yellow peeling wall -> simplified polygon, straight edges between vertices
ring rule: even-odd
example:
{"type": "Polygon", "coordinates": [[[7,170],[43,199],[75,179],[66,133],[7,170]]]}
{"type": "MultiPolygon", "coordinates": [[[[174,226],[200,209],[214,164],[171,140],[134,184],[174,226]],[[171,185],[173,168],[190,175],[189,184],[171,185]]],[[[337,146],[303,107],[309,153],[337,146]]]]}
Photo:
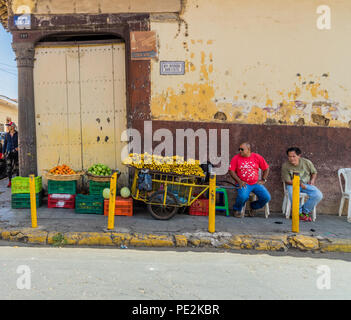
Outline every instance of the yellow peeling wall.
{"type": "Polygon", "coordinates": [[[282,1],[270,0],[187,0],[179,20],[161,21],[155,18],[151,21],[151,29],[158,33],[159,59],[152,61],[152,90],[151,109],[153,118],[162,120],[227,121],[236,123],[306,125],[314,126],[351,127],[351,79],[350,75],[351,55],[351,26],[350,22],[351,2],[347,0],[326,0],[322,2],[314,0],[286,0],[282,1]],[[170,76],[160,75],[159,61],[186,61],[186,75],[170,76]],[[331,30],[321,30],[317,29],[317,7],[322,4],[327,5],[331,8],[331,30]]]}

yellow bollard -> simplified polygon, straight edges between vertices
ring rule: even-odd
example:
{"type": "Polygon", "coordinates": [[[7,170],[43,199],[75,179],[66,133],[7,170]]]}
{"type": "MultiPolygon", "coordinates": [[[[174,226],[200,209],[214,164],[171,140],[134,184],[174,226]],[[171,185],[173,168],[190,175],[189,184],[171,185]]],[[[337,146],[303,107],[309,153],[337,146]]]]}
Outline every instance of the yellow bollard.
{"type": "Polygon", "coordinates": [[[292,232],[299,233],[299,211],[300,191],[300,177],[298,173],[294,173],[293,179],[293,183],[292,202],[292,232]]]}
{"type": "Polygon", "coordinates": [[[212,174],[210,175],[209,184],[209,213],[208,230],[209,232],[214,233],[215,231],[215,217],[216,197],[216,175],[212,174]]]}
{"type": "Polygon", "coordinates": [[[31,212],[31,216],[32,228],[37,228],[37,213],[36,200],[35,183],[35,179],[34,175],[30,175],[29,177],[30,191],[30,200],[31,212]]]}
{"type": "Polygon", "coordinates": [[[109,203],[108,222],[108,228],[106,229],[110,230],[114,229],[114,225],[115,207],[116,196],[117,180],[117,172],[114,172],[112,176],[110,182],[110,192],[109,203]]]}

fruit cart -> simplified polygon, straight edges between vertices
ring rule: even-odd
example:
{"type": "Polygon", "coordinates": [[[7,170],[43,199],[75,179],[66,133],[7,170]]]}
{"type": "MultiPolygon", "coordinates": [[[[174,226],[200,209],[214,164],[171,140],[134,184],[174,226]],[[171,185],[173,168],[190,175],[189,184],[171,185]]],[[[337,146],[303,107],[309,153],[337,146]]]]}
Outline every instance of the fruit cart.
{"type": "Polygon", "coordinates": [[[185,208],[189,206],[206,192],[209,188],[209,184],[200,184],[204,181],[202,176],[175,174],[177,173],[166,173],[158,171],[140,169],[134,168],[134,176],[131,191],[133,199],[141,201],[147,204],[148,210],[154,219],[163,220],[167,220],[171,218],[177,213],[179,209],[185,208]],[[148,176],[149,182],[145,184],[144,178],[148,176]]]}

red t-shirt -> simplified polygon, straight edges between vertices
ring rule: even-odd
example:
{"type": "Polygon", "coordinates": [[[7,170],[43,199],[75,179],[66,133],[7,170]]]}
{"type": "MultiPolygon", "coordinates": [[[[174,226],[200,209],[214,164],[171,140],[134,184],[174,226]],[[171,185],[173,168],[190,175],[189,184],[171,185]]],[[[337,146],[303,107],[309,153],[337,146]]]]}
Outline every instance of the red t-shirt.
{"type": "Polygon", "coordinates": [[[229,168],[229,170],[233,171],[237,174],[240,179],[250,185],[257,184],[259,177],[259,169],[265,171],[270,167],[261,155],[255,153],[251,153],[250,157],[243,157],[239,154],[235,155],[232,159],[229,168]]]}

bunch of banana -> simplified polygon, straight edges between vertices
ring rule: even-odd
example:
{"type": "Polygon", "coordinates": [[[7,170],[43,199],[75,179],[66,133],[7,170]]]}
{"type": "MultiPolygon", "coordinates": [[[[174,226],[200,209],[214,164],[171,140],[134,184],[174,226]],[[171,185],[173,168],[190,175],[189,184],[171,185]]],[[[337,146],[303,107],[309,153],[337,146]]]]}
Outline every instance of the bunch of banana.
{"type": "Polygon", "coordinates": [[[184,157],[178,156],[169,156],[165,157],[156,155],[151,155],[147,153],[141,154],[131,153],[128,158],[123,161],[123,164],[132,166],[138,169],[148,169],[154,171],[158,171],[164,173],[175,173],[181,175],[193,175],[197,176],[204,177],[205,175],[200,165],[199,160],[190,159],[185,162],[184,157]]]}

